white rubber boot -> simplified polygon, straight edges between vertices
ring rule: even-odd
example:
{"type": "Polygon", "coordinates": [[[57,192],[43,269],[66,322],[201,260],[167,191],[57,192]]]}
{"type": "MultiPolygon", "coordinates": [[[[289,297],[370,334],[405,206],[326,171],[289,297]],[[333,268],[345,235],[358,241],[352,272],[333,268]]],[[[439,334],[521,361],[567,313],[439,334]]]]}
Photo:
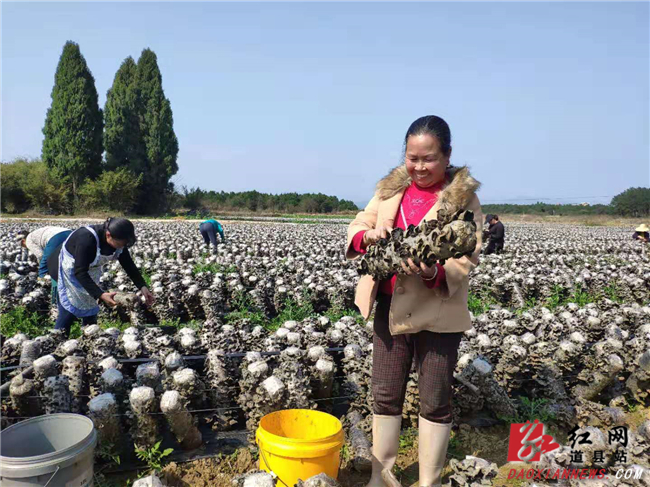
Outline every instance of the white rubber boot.
{"type": "Polygon", "coordinates": [[[392,469],[396,461],[398,452],[401,427],[401,416],[395,416],[373,415],[373,420],[372,475],[370,480],[366,487],[386,487],[386,484],[382,478],[382,470],[387,469],[392,469]]]}
{"type": "Polygon", "coordinates": [[[437,487],[441,486],[442,472],[445,462],[452,424],[438,423],[431,422],[420,416],[419,419],[419,487],[437,487]]]}

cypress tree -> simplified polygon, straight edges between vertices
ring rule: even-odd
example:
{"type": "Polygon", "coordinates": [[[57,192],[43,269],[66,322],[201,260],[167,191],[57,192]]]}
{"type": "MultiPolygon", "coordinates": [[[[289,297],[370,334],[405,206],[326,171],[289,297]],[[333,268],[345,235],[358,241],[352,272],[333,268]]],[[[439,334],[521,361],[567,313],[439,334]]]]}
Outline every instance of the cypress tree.
{"type": "Polygon", "coordinates": [[[131,56],[124,60],[116,74],[112,87],[108,90],[104,114],[105,119],[104,142],[106,153],[106,170],[115,170],[125,167],[135,174],[142,174],[146,168],[146,158],[143,139],[140,132],[139,119],[139,110],[136,81],[137,65],[131,56]]]}
{"type": "Polygon", "coordinates": [[[56,71],[54,85],[51,96],[53,102],[47,112],[43,130],[44,138],[42,149],[42,158],[47,167],[61,176],[69,176],[72,183],[72,194],[75,199],[81,183],[87,178],[95,178],[101,171],[101,166],[103,149],[102,138],[103,121],[102,112],[98,104],[98,96],[94,79],[77,44],[69,40],[64,46],[56,71]]]}
{"type": "Polygon", "coordinates": [[[164,95],[162,84],[162,78],[155,53],[149,49],[145,49],[138,61],[136,79],[140,112],[140,131],[144,144],[146,156],[146,165],[141,192],[137,207],[137,212],[148,213],[158,212],[164,210],[169,192],[171,178],[178,170],[177,160],[178,148],[178,142],[173,129],[173,117],[170,102],[164,95]]]}

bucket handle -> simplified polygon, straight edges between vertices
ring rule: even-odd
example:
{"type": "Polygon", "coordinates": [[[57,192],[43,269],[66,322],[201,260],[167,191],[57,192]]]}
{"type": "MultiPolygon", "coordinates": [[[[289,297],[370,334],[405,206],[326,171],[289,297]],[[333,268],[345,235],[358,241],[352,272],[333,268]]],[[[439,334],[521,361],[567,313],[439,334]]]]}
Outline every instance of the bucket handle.
{"type": "Polygon", "coordinates": [[[48,481],[44,486],[45,487],[47,487],[58,472],[59,471],[61,467],[59,466],[58,465],[55,471],[52,475],[48,481]]]}
{"type": "Polygon", "coordinates": [[[259,451],[262,456],[263,460],[270,472],[272,472],[278,479],[283,484],[287,487],[293,487],[291,486],[290,486],[279,477],[271,468],[266,458],[263,448],[261,448],[258,443],[258,445],[259,451]]]}

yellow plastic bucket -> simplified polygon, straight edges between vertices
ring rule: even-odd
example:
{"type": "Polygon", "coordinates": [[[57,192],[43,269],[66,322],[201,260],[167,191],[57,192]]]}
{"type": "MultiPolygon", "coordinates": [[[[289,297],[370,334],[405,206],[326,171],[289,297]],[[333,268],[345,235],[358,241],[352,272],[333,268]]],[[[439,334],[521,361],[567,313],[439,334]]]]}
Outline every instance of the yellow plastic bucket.
{"type": "Polygon", "coordinates": [[[320,411],[300,409],[289,409],[268,414],[261,419],[256,434],[256,441],[260,451],[259,469],[277,474],[276,487],[293,487],[299,479],[304,480],[323,472],[336,480],[338,475],[340,460],[340,450],[344,442],[344,434],[341,423],[336,417],[320,411]]]}

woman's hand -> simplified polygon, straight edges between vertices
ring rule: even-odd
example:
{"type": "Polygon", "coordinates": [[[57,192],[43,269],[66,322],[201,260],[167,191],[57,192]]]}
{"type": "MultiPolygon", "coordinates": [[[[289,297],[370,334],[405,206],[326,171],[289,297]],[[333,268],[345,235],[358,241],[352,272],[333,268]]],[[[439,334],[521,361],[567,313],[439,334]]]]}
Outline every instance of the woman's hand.
{"type": "Polygon", "coordinates": [[[375,243],[382,238],[387,238],[388,234],[394,229],[388,226],[381,226],[371,230],[366,231],[363,236],[362,244],[364,248],[375,243]]]}
{"type": "Polygon", "coordinates": [[[107,306],[111,307],[111,308],[116,306],[117,304],[113,299],[117,292],[114,292],[110,293],[104,293],[100,296],[100,300],[104,302],[107,306]]]}
{"type": "Polygon", "coordinates": [[[432,279],[436,277],[438,272],[438,269],[436,265],[432,267],[427,266],[424,262],[421,262],[419,267],[415,264],[410,257],[407,262],[409,263],[401,262],[401,265],[404,271],[408,275],[419,275],[424,278],[428,279],[432,279]]]}
{"type": "Polygon", "coordinates": [[[151,306],[152,305],[154,301],[154,297],[150,290],[145,286],[144,285],[141,289],[142,294],[145,299],[145,302],[147,306],[151,306]]]}

